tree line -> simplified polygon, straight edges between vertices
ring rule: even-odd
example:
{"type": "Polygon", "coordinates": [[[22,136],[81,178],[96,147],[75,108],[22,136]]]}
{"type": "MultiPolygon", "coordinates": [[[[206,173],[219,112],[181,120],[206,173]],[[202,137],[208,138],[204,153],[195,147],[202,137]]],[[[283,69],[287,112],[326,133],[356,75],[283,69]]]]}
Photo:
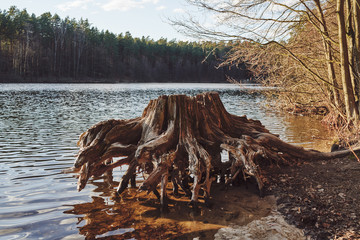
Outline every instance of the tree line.
{"type": "Polygon", "coordinates": [[[78,20],[67,17],[63,19],[57,15],[47,12],[37,16],[14,6],[0,12],[0,81],[5,82],[111,82],[223,82],[229,76],[242,79],[250,77],[243,63],[237,68],[217,67],[233,44],[222,41],[217,43],[209,41],[201,42],[178,41],[162,38],[156,41],[148,37],[137,38],[132,36],[129,32],[118,34],[105,30],[101,30],[91,25],[87,19],[78,20]]]}

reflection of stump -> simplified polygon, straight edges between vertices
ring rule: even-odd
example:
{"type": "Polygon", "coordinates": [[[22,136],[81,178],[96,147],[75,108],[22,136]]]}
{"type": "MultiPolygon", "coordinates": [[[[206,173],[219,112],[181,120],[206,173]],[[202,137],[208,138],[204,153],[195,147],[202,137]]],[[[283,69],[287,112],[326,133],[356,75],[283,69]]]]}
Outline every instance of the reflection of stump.
{"type": "Polygon", "coordinates": [[[121,181],[117,191],[121,193],[127,188],[129,181],[139,171],[149,174],[139,189],[157,192],[156,187],[161,182],[161,202],[165,201],[165,189],[169,176],[176,192],[179,184],[185,192],[191,194],[191,202],[197,202],[200,188],[204,190],[205,200],[209,198],[211,182],[219,176],[222,180],[226,171],[228,183],[241,176],[245,179],[250,176],[256,179],[261,194],[265,175],[260,172],[261,166],[274,163],[278,164],[291,162],[301,159],[314,159],[336,157],[347,155],[350,151],[343,151],[332,153],[322,153],[287,144],[271,133],[258,121],[253,120],[229,114],[225,109],[217,93],[212,92],[200,94],[194,97],[182,95],[161,96],[155,100],[151,100],[141,117],[127,120],[109,120],[98,123],[82,134],[78,143],[80,150],[72,170],[80,173],[78,184],[78,191],[83,190],[90,176],[98,176],[118,166],[125,165],[129,166],[121,181]],[[221,160],[220,152],[224,150],[229,153],[229,159],[226,163],[221,160]],[[109,161],[114,157],[124,157],[116,162],[109,161]]]}

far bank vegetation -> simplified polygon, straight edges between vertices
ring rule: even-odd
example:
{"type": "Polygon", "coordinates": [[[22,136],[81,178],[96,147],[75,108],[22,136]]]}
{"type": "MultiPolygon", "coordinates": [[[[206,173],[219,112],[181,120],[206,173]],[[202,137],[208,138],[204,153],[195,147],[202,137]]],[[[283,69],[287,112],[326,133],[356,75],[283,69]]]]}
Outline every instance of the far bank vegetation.
{"type": "Polygon", "coordinates": [[[101,30],[94,26],[86,19],[60,18],[59,15],[48,12],[38,15],[28,13],[26,9],[21,10],[14,6],[6,10],[0,10],[0,82],[226,82],[227,74],[236,78],[247,79],[249,73],[242,64],[239,68],[231,68],[226,67],[214,68],[223,60],[223,56],[232,48],[231,43],[223,41],[218,43],[207,41],[198,42],[170,40],[163,38],[154,40],[149,37],[133,37],[130,32],[116,34],[106,30],[101,30]]]}

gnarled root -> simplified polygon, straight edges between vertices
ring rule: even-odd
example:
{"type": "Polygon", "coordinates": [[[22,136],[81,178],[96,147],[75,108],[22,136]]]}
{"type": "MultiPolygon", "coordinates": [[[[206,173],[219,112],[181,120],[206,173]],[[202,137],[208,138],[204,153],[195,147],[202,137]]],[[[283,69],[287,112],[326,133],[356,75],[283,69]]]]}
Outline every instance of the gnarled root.
{"type": "Polygon", "coordinates": [[[127,120],[111,120],[100,122],[81,135],[78,143],[80,150],[73,167],[70,171],[79,173],[78,190],[83,189],[91,176],[99,176],[119,166],[128,165],[127,171],[123,176],[116,192],[120,194],[127,188],[130,180],[135,185],[134,177],[138,172],[142,172],[147,176],[139,188],[157,194],[162,205],[166,203],[166,186],[170,177],[174,188],[174,195],[178,194],[178,184],[187,195],[191,195],[191,202],[197,204],[200,190],[204,191],[204,197],[206,202],[210,197],[211,182],[220,177],[220,182],[225,183],[225,174],[229,184],[241,176],[246,180],[250,176],[255,177],[261,195],[263,193],[266,176],[262,171],[263,166],[271,164],[281,165],[295,162],[305,159],[325,159],[348,155],[351,151],[342,151],[330,153],[323,153],[288,144],[280,140],[277,136],[270,133],[260,122],[230,114],[226,111],[217,93],[211,92],[191,97],[183,95],[160,96],[157,100],[151,100],[141,117],[127,120]],[[227,162],[222,161],[220,153],[223,149],[229,153],[229,158],[227,162]],[[110,161],[115,157],[124,157],[117,161],[110,161]],[[156,187],[161,184],[160,195],[156,187]]]}

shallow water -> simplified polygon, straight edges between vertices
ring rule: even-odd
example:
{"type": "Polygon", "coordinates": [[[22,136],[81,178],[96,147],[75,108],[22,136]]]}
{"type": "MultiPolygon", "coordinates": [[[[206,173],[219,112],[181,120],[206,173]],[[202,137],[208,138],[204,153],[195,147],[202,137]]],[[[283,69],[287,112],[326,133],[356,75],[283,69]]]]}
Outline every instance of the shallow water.
{"type": "MultiPolygon", "coordinates": [[[[66,239],[105,238],[109,236],[137,237],[130,232],[137,232],[136,225],[116,224],[109,228],[105,227],[104,212],[115,219],[125,211],[119,204],[125,200],[112,199],[112,182],[107,185],[99,180],[95,180],[79,193],[76,190],[76,181],[71,174],[62,174],[61,170],[72,166],[77,149],[76,144],[79,135],[92,125],[103,120],[139,117],[149,100],[164,94],[184,94],[193,95],[206,91],[218,91],[227,110],[231,113],[259,120],[272,132],[280,135],[283,140],[310,148],[325,150],[329,149],[331,134],[314,118],[284,115],[263,107],[264,98],[260,93],[252,91],[262,89],[258,86],[250,85],[237,86],[230,84],[0,84],[0,222],[0,239],[66,239]],[[89,214],[92,220],[88,222],[89,214]]],[[[114,180],[118,181],[122,171],[115,173],[114,180]]],[[[156,231],[149,224],[146,232],[156,231]]],[[[179,221],[172,219],[176,225],[179,221]]]]}

